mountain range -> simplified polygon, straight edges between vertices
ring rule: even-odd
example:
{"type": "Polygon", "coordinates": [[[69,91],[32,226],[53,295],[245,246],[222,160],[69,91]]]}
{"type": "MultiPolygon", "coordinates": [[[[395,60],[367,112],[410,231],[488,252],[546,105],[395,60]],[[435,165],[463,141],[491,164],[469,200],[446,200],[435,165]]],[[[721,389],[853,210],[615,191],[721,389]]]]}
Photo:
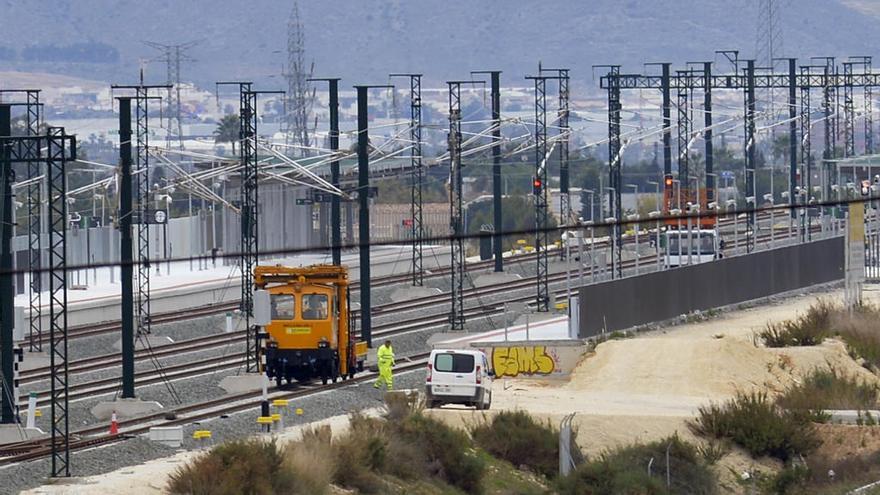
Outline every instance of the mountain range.
{"type": "MultiPolygon", "coordinates": [[[[344,85],[388,82],[388,72],[424,72],[428,84],[469,77],[470,69],[500,69],[506,85],[526,84],[522,76],[534,72],[539,59],[548,67],[569,67],[576,83],[594,86],[592,64],[623,64],[625,72],[641,71],[644,62],[723,60],[714,50],[740,49],[742,58],[754,57],[759,21],[759,0],[554,0],[300,0],[299,9],[304,28],[306,58],[315,62],[315,76],[342,76],[344,85]]],[[[171,44],[199,41],[188,53],[195,60],[182,65],[182,79],[206,86],[218,80],[248,79],[267,87],[283,87],[280,75],[286,59],[288,21],[294,2],[290,0],[58,0],[49,2],[0,0],[0,70],[40,71],[117,82],[134,82],[141,62],[156,58],[160,52],[143,44],[143,40],[171,44]]],[[[804,58],[812,56],[880,55],[880,30],[877,25],[880,2],[873,0],[777,0],[783,44],[777,55],[804,58]]],[[[147,63],[147,81],[165,81],[165,64],[147,63]]]]}

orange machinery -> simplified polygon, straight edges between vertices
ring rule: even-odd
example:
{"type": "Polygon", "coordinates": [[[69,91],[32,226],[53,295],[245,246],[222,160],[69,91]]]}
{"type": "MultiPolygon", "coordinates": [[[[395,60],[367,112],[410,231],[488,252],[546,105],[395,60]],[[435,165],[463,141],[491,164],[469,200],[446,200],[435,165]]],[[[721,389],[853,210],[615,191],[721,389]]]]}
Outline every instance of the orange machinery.
{"type": "Polygon", "coordinates": [[[367,343],[355,339],[353,334],[349,306],[349,282],[347,267],[321,264],[305,267],[257,266],[254,271],[254,282],[257,289],[263,289],[269,292],[271,312],[271,323],[265,328],[268,335],[265,344],[265,372],[280,385],[284,379],[289,383],[293,380],[303,381],[320,378],[325,385],[330,380],[353,378],[356,371],[362,371],[367,352],[367,343]]]}
{"type": "Polygon", "coordinates": [[[662,211],[665,225],[669,228],[683,228],[687,225],[688,203],[700,205],[700,217],[693,217],[690,223],[692,228],[709,229],[714,229],[717,222],[717,216],[707,208],[709,202],[708,197],[709,190],[705,188],[699,190],[699,198],[697,198],[697,191],[681,187],[680,182],[677,188],[671,174],[664,177],[664,199],[662,211]],[[680,210],[681,221],[671,213],[675,209],[680,210]]]}

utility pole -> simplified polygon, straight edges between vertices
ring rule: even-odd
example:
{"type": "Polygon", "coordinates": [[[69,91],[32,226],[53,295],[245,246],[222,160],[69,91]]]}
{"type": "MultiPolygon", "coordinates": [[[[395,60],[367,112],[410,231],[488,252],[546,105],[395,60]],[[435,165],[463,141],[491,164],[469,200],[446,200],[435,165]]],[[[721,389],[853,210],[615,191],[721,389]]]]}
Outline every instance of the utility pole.
{"type": "Polygon", "coordinates": [[[118,90],[131,90],[135,91],[136,113],[136,146],[137,185],[135,198],[138,212],[137,235],[137,244],[138,256],[136,312],[134,316],[137,322],[137,336],[151,334],[150,283],[150,241],[149,234],[150,200],[149,139],[149,100],[161,100],[161,97],[149,96],[150,90],[171,90],[172,86],[164,85],[144,85],[144,72],[141,69],[139,84],[135,85],[111,85],[111,91],[118,90]]]}
{"type": "MultiPolygon", "coordinates": [[[[616,221],[612,228],[612,234],[616,252],[612,252],[612,280],[616,276],[622,279],[622,230],[618,222],[622,220],[623,212],[621,204],[622,176],[621,110],[622,106],[620,96],[620,65],[599,65],[592,68],[607,68],[608,72],[606,76],[608,95],[608,130],[609,140],[608,144],[609,164],[609,207],[613,206],[611,213],[616,221]]],[[[667,122],[668,118],[668,90],[664,95],[664,159],[668,158],[664,165],[669,167],[671,172],[671,148],[670,148],[667,122]]]]}
{"type": "Polygon", "coordinates": [[[756,150],[755,143],[756,131],[755,116],[756,106],[755,83],[755,60],[746,60],[745,79],[746,86],[744,95],[745,99],[744,117],[745,121],[745,135],[744,144],[745,154],[746,196],[752,198],[752,207],[747,206],[748,214],[748,233],[747,252],[754,251],[756,239],[756,212],[757,200],[755,186],[756,150]]]}
{"type": "Polygon", "coordinates": [[[708,209],[708,203],[717,202],[716,185],[714,170],[714,162],[713,129],[712,131],[713,119],[712,82],[712,62],[703,62],[704,91],[704,125],[705,129],[703,133],[705,145],[705,162],[706,184],[706,205],[701,206],[708,209]]]}
{"type": "MultiPolygon", "coordinates": [[[[872,110],[873,104],[873,87],[869,85],[865,85],[863,89],[864,91],[864,148],[866,156],[874,153],[873,120],[873,114],[872,110]]],[[[864,74],[871,74],[872,56],[852,56],[850,60],[862,66],[864,74]]]]}
{"type": "MultiPolygon", "coordinates": [[[[16,422],[14,398],[14,370],[13,351],[14,313],[13,258],[11,248],[14,218],[12,213],[14,202],[11,184],[15,180],[9,151],[5,145],[0,150],[0,207],[0,277],[0,343],[2,367],[2,389],[0,389],[0,404],[0,424],[12,424],[16,422]]],[[[0,104],[0,136],[11,136],[11,106],[7,104],[0,104]]]]}
{"type": "Polygon", "coordinates": [[[853,92],[853,78],[854,62],[843,62],[844,76],[844,157],[850,157],[855,156],[855,114],[853,92]]]}
{"type": "Polygon", "coordinates": [[[259,205],[257,139],[258,106],[257,99],[259,94],[284,94],[284,91],[252,91],[252,82],[234,81],[216,82],[217,87],[227,85],[238,87],[239,93],[240,142],[241,184],[241,230],[240,234],[241,250],[240,260],[241,280],[241,298],[240,309],[245,321],[247,332],[246,357],[246,372],[253,373],[260,371],[258,334],[259,327],[251,325],[253,310],[254,269],[258,264],[259,251],[258,214],[259,205]]]}
{"type": "Polygon", "coordinates": [[[134,309],[133,286],[132,229],[133,200],[132,195],[132,160],[131,97],[118,98],[119,105],[120,178],[119,183],[119,211],[118,220],[121,237],[120,260],[121,301],[122,351],[122,398],[135,398],[134,361],[134,309]]]}
{"type": "Polygon", "coordinates": [[[170,149],[172,140],[177,139],[179,149],[184,149],[182,126],[181,91],[181,62],[192,62],[196,61],[185,52],[200,43],[200,41],[192,41],[180,44],[164,44],[155,42],[145,41],[145,44],[163,53],[153,61],[165,63],[166,67],[168,92],[167,101],[166,128],[167,126],[166,148],[170,149]]]}
{"type": "Polygon", "coordinates": [[[368,347],[372,347],[371,309],[370,250],[369,182],[369,139],[368,90],[375,88],[395,88],[391,85],[356,85],[357,96],[358,122],[358,138],[357,145],[358,167],[359,234],[360,276],[360,292],[361,306],[360,310],[361,320],[361,338],[367,343],[368,347]]]}
{"type": "Polygon", "coordinates": [[[281,75],[287,80],[287,94],[285,100],[285,118],[284,122],[285,144],[289,146],[298,146],[300,155],[307,156],[308,150],[312,143],[309,134],[309,117],[315,98],[315,89],[308,86],[308,80],[312,77],[314,70],[314,61],[307,69],[305,61],[304,34],[303,26],[299,14],[298,2],[295,1],[288,21],[287,70],[281,75]]]}
{"type": "Polygon", "coordinates": [[[412,286],[422,286],[424,277],[423,262],[423,239],[424,233],[423,222],[422,185],[423,185],[421,124],[421,80],[422,74],[412,73],[389,74],[391,78],[398,77],[408,77],[410,81],[410,108],[411,112],[410,127],[411,155],[411,208],[412,262],[412,286]]]}
{"type": "MultiPolygon", "coordinates": [[[[772,67],[774,62],[783,52],[783,40],[782,23],[780,18],[781,0],[758,0],[757,5],[755,49],[755,60],[759,67],[772,67]]],[[[766,100],[766,107],[761,107],[766,113],[765,121],[772,122],[776,119],[774,100],[775,100],[774,87],[762,90],[760,99],[766,100]]],[[[771,131],[775,137],[775,127],[771,127],[771,131]]]]}
{"type": "Polygon", "coordinates": [[[68,351],[66,233],[67,228],[66,163],[76,159],[76,137],[66,134],[64,128],[49,126],[46,140],[47,156],[47,171],[49,260],[49,290],[50,372],[51,379],[50,392],[52,403],[51,419],[52,463],[51,473],[53,477],[70,476],[69,455],[68,351]]]}
{"type": "MultiPolygon", "coordinates": [[[[329,133],[330,149],[334,157],[330,164],[331,174],[331,184],[338,190],[340,186],[340,165],[337,154],[339,145],[338,86],[339,78],[309,78],[309,82],[327,81],[329,86],[329,133]]],[[[341,207],[339,195],[333,194],[331,198],[331,248],[332,264],[337,266],[341,265],[341,207]]]]}
{"type": "MultiPolygon", "coordinates": [[[[67,357],[67,275],[66,252],[67,209],[66,186],[66,161],[76,160],[76,139],[59,127],[48,127],[46,135],[31,135],[20,137],[9,137],[9,105],[0,105],[0,171],[4,172],[0,177],[7,177],[3,189],[7,190],[11,185],[8,179],[13,163],[46,162],[49,250],[48,254],[50,367],[51,429],[51,477],[69,476],[68,364],[67,357]],[[34,149],[47,151],[45,157],[34,153],[34,149]]],[[[11,380],[11,374],[6,371],[7,362],[11,367],[11,328],[10,311],[4,300],[3,315],[0,322],[0,358],[3,362],[4,381],[11,380]]],[[[12,202],[0,215],[9,220],[12,202]]],[[[11,407],[11,403],[4,399],[4,407],[11,407]]],[[[3,221],[4,225],[11,228],[11,221],[3,221]]],[[[11,268],[5,272],[11,277],[11,268]]]]}
{"type": "Polygon", "coordinates": [[[449,184],[450,212],[451,256],[451,298],[450,321],[451,330],[463,330],[465,322],[464,309],[464,279],[466,271],[464,245],[464,237],[467,227],[463,221],[463,182],[462,167],[461,98],[461,85],[484,84],[484,81],[462,80],[448,81],[449,132],[447,141],[450,164],[449,184]]]}
{"type": "Polygon", "coordinates": [[[570,136],[569,113],[569,69],[565,68],[553,69],[539,67],[539,72],[556,72],[558,76],[558,94],[557,125],[559,138],[558,142],[559,148],[560,214],[562,225],[569,225],[572,219],[570,204],[569,182],[569,144],[570,136]]]}
{"type": "Polygon", "coordinates": [[[797,77],[797,58],[788,58],[788,76],[789,80],[788,95],[789,119],[789,203],[792,208],[790,208],[790,221],[794,222],[797,218],[798,210],[792,206],[796,205],[797,196],[796,192],[797,184],[797,171],[798,159],[797,155],[798,147],[798,106],[797,98],[798,94],[797,77]]]}
{"type": "MultiPolygon", "coordinates": [[[[42,235],[43,217],[41,196],[43,181],[39,180],[41,173],[41,151],[36,140],[27,140],[23,144],[30,159],[26,162],[28,183],[27,192],[28,232],[28,262],[29,282],[28,286],[30,315],[29,320],[29,351],[34,352],[42,351],[42,235]]],[[[25,93],[26,103],[7,103],[11,106],[25,106],[27,119],[27,135],[33,137],[39,134],[41,121],[42,107],[39,89],[2,89],[0,95],[25,93]]]]}
{"type": "Polygon", "coordinates": [[[492,151],[493,160],[492,173],[493,199],[493,224],[494,228],[493,243],[494,272],[503,272],[503,229],[502,190],[501,157],[502,136],[501,132],[500,71],[496,70],[489,71],[473,71],[471,75],[486,74],[490,75],[493,126],[492,133],[493,144],[492,151]]]}
{"type": "MultiPolygon", "coordinates": [[[[549,302],[550,297],[548,284],[549,278],[548,255],[547,250],[549,246],[549,225],[547,171],[548,154],[546,116],[546,80],[551,79],[561,80],[561,76],[552,76],[538,75],[525,77],[534,81],[535,89],[535,174],[533,178],[533,188],[535,207],[536,228],[535,233],[536,268],[537,275],[536,279],[537,289],[536,294],[537,312],[549,312],[549,302]]],[[[539,64],[539,75],[541,69],[539,64]]]]}

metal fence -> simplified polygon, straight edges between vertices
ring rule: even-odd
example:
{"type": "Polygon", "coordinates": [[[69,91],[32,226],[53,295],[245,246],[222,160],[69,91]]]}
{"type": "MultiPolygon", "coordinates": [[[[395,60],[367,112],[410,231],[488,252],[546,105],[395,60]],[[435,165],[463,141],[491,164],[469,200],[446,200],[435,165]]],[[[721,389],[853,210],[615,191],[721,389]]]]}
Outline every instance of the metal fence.
{"type": "Polygon", "coordinates": [[[752,254],[721,259],[714,262],[688,266],[583,286],[579,290],[580,311],[579,318],[579,335],[582,339],[603,333],[666,320],[698,310],[704,310],[743,302],[814,285],[844,279],[844,240],[842,236],[831,238],[756,252],[752,254]]]}

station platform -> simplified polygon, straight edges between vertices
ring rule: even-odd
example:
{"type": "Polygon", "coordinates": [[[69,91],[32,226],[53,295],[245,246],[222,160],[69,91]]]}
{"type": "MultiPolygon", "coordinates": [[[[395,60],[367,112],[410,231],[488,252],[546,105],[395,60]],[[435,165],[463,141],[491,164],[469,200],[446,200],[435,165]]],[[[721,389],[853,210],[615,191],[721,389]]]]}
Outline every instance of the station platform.
{"type": "MultiPolygon", "coordinates": [[[[216,265],[210,260],[164,262],[154,260],[150,278],[151,294],[151,310],[155,313],[161,313],[208,307],[238,301],[241,293],[239,268],[234,264],[224,266],[218,258],[216,265]]],[[[120,319],[120,273],[118,267],[81,270],[71,270],[68,274],[68,324],[72,326],[101,323],[120,319]]],[[[371,249],[371,274],[372,278],[408,273],[411,267],[411,245],[375,247],[371,249]]],[[[330,254],[319,253],[259,261],[261,265],[281,264],[288,266],[302,266],[330,262],[330,254]]],[[[424,269],[429,270],[448,265],[449,246],[424,246],[424,269]]],[[[342,254],[342,263],[350,268],[350,280],[355,281],[359,279],[359,255],[356,250],[342,254]]],[[[42,316],[44,328],[48,324],[49,292],[42,292],[42,316]]],[[[16,295],[15,305],[25,307],[25,319],[29,318],[29,294],[16,295]]]]}

